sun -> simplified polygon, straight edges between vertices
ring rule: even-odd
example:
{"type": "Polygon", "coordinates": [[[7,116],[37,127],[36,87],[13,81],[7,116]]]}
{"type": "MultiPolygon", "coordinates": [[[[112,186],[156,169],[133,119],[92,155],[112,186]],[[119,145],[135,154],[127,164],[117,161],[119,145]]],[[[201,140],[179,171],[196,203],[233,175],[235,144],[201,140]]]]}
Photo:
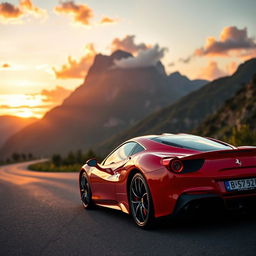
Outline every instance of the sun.
{"type": "Polygon", "coordinates": [[[23,109],[19,109],[21,110],[17,111],[15,115],[19,117],[26,118],[30,118],[35,117],[35,113],[30,109],[29,108],[25,108],[23,109]]]}
{"type": "MultiPolygon", "coordinates": [[[[7,95],[1,95],[0,99],[1,103],[5,106],[4,113],[8,115],[12,115],[24,118],[29,118],[33,117],[40,118],[43,116],[44,107],[45,103],[43,99],[42,95],[37,94],[33,95],[23,94],[11,94],[7,95]]],[[[1,108],[0,110],[0,116],[2,113],[1,108]]]]}
{"type": "Polygon", "coordinates": [[[38,97],[38,95],[34,96],[35,95],[17,94],[16,95],[12,95],[6,100],[6,104],[11,107],[19,107],[23,106],[30,107],[34,107],[42,103],[42,101],[41,97],[38,97]]]}

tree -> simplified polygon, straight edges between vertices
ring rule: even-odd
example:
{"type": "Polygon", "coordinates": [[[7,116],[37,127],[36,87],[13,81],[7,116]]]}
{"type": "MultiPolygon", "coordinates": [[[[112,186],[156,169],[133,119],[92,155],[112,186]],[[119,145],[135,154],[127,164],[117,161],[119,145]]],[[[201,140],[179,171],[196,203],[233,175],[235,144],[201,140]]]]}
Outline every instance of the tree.
{"type": "Polygon", "coordinates": [[[80,151],[79,149],[76,153],[76,162],[80,164],[84,163],[83,162],[83,158],[81,149],[80,151]]]}
{"type": "Polygon", "coordinates": [[[248,125],[243,125],[239,128],[235,127],[232,129],[232,131],[231,135],[228,140],[229,143],[237,146],[248,145],[256,145],[256,131],[251,130],[248,125]]]}
{"type": "Polygon", "coordinates": [[[32,153],[28,153],[28,159],[31,160],[34,158],[33,154],[32,153]]]}
{"type": "Polygon", "coordinates": [[[22,153],[21,156],[22,160],[25,161],[27,160],[27,157],[25,153],[22,153]]]}
{"type": "Polygon", "coordinates": [[[20,161],[21,157],[20,154],[15,152],[15,153],[12,154],[12,158],[14,162],[16,162],[20,161]]]}
{"type": "Polygon", "coordinates": [[[71,150],[67,156],[64,161],[64,164],[68,165],[72,165],[76,163],[76,158],[73,152],[71,150]]]}
{"type": "Polygon", "coordinates": [[[84,155],[83,157],[84,161],[82,162],[85,162],[90,159],[95,158],[97,158],[97,156],[95,152],[91,149],[89,149],[84,155]]]}
{"type": "Polygon", "coordinates": [[[62,163],[62,157],[58,154],[54,154],[51,159],[53,164],[58,167],[60,167],[62,163]]]}

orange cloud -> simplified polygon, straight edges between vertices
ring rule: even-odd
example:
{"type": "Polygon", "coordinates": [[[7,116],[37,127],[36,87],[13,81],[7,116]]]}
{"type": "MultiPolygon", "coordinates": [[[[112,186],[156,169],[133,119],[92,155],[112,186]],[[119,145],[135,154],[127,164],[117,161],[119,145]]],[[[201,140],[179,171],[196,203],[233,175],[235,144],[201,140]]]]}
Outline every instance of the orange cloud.
{"type": "Polygon", "coordinates": [[[54,68],[53,69],[57,78],[63,79],[76,78],[84,78],[88,70],[92,64],[95,56],[96,54],[95,48],[94,48],[93,44],[90,44],[86,45],[86,54],[78,60],[72,59],[71,55],[68,58],[68,63],[64,65],[62,65],[61,69],[58,70],[54,68]]]}
{"type": "Polygon", "coordinates": [[[241,51],[241,53],[237,56],[240,58],[244,61],[248,60],[252,58],[256,58],[256,49],[252,49],[245,51],[241,51]]]}
{"type": "Polygon", "coordinates": [[[21,10],[22,8],[25,11],[31,12],[32,13],[41,15],[45,14],[45,10],[43,10],[37,7],[33,4],[31,0],[21,0],[20,3],[21,10]]]}
{"type": "Polygon", "coordinates": [[[24,16],[24,15],[29,13],[38,15],[42,15],[46,14],[46,11],[39,8],[34,5],[31,0],[20,0],[19,6],[15,6],[12,4],[6,2],[2,3],[0,3],[0,18],[2,19],[2,23],[3,22],[11,20],[18,20],[24,16]]]}
{"type": "Polygon", "coordinates": [[[7,63],[3,63],[5,64],[2,64],[2,68],[9,68],[10,66],[11,65],[7,63]]]}
{"type": "Polygon", "coordinates": [[[0,17],[4,19],[15,19],[19,18],[24,14],[22,10],[20,8],[13,5],[9,3],[5,2],[4,3],[0,3],[0,17]]]}
{"type": "Polygon", "coordinates": [[[135,35],[126,35],[126,37],[122,39],[116,38],[112,41],[112,45],[111,46],[112,52],[116,51],[117,50],[121,50],[126,51],[133,54],[137,54],[139,51],[148,49],[149,47],[150,49],[150,45],[146,45],[145,43],[136,44],[134,40],[135,39],[135,35]]]}
{"type": "Polygon", "coordinates": [[[203,56],[207,55],[212,56],[219,55],[226,56],[228,55],[230,51],[239,51],[252,49],[256,48],[256,43],[254,39],[249,37],[248,36],[247,32],[247,28],[241,29],[239,29],[235,26],[231,26],[229,27],[225,27],[222,31],[220,35],[220,39],[218,40],[217,40],[213,37],[209,37],[206,42],[204,46],[200,48],[195,50],[194,55],[197,56],[203,56]]]}
{"type": "Polygon", "coordinates": [[[220,69],[218,66],[217,62],[213,61],[210,61],[206,67],[202,68],[202,72],[197,76],[202,79],[212,80],[217,78],[222,77],[227,75],[227,73],[220,69]]]}
{"type": "Polygon", "coordinates": [[[72,91],[65,88],[61,86],[56,86],[53,90],[49,90],[45,89],[41,91],[41,95],[44,96],[43,102],[50,102],[60,104],[58,103],[62,103],[63,100],[69,96],[72,91]]]}
{"type": "Polygon", "coordinates": [[[237,70],[238,64],[237,62],[233,61],[226,66],[227,72],[227,73],[231,75],[237,70]]]}
{"type": "Polygon", "coordinates": [[[100,22],[100,24],[107,24],[112,23],[116,23],[117,20],[109,17],[103,17],[100,22]]]}
{"type": "Polygon", "coordinates": [[[66,2],[61,2],[55,9],[56,12],[62,14],[67,14],[72,16],[74,21],[79,23],[83,25],[90,25],[90,20],[93,16],[93,12],[91,8],[84,4],[77,4],[73,1],[64,1],[66,2]]]}

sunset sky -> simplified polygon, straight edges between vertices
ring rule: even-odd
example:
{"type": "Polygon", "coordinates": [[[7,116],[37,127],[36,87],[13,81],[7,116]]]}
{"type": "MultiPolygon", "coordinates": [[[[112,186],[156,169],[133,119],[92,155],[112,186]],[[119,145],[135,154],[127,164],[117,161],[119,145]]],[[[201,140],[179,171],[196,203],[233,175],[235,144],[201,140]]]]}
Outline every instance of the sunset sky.
{"type": "Polygon", "coordinates": [[[74,89],[82,83],[96,53],[108,54],[119,48],[132,52],[136,58],[143,58],[143,52],[151,50],[156,52],[156,58],[162,61],[168,73],[179,71],[191,79],[202,78],[211,80],[221,76],[231,74],[241,62],[256,56],[256,19],[255,15],[256,5],[255,0],[164,0],[131,0],[127,1],[113,0],[104,1],[94,0],[81,1],[27,0],[15,1],[0,1],[0,115],[10,114],[25,117],[35,116],[40,118],[47,110],[61,103],[64,98],[74,89]]]}

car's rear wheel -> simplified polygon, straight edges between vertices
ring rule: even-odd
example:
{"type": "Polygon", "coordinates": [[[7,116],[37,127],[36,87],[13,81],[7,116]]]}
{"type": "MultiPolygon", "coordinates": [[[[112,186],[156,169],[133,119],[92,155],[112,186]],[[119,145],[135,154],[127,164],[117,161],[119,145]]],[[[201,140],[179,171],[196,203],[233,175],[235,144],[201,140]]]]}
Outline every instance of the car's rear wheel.
{"type": "Polygon", "coordinates": [[[82,171],[80,175],[80,190],[81,200],[84,207],[84,208],[89,209],[93,207],[92,196],[90,185],[88,181],[88,176],[87,178],[86,172],[82,171]]]}
{"type": "Polygon", "coordinates": [[[145,179],[142,174],[138,173],[136,173],[133,177],[130,184],[129,191],[129,200],[131,211],[132,216],[135,222],[139,227],[146,228],[152,227],[153,224],[155,219],[154,216],[153,204],[151,194],[145,179]]]}

